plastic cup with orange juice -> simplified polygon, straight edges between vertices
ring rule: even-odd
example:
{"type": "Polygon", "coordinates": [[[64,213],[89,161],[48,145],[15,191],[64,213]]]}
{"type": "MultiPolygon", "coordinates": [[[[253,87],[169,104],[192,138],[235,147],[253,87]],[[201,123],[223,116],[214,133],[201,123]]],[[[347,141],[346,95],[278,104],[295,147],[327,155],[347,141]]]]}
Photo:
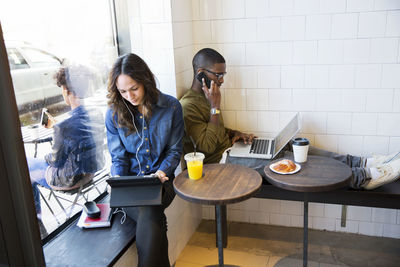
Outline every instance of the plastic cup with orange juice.
{"type": "Polygon", "coordinates": [[[185,155],[184,158],[186,161],[188,170],[189,178],[193,180],[197,180],[201,178],[202,177],[203,163],[204,157],[205,157],[203,153],[198,152],[194,153],[193,152],[185,155]]]}

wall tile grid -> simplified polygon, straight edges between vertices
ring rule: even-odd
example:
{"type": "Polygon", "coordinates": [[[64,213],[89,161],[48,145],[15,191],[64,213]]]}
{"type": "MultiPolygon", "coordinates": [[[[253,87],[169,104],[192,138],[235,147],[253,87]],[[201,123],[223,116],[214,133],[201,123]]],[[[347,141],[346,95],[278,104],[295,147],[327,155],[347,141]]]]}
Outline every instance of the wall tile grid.
{"type": "MultiPolygon", "coordinates": [[[[286,118],[295,112],[301,112],[303,123],[301,135],[308,137],[313,145],[330,151],[360,155],[385,154],[400,151],[400,62],[400,1],[362,0],[235,0],[234,4],[227,0],[192,0],[193,20],[193,53],[204,47],[213,47],[223,54],[227,62],[227,72],[223,93],[223,113],[227,126],[261,135],[275,134],[283,125],[286,118]]],[[[312,228],[400,238],[400,211],[357,207],[349,207],[346,227],[340,227],[341,205],[316,204],[321,212],[310,215],[309,223],[312,228]]],[[[250,203],[260,210],[244,208],[246,204],[228,206],[230,220],[296,226],[302,226],[302,205],[256,198],[250,203]]],[[[212,207],[203,207],[203,218],[212,219],[214,211],[212,207]]]]}

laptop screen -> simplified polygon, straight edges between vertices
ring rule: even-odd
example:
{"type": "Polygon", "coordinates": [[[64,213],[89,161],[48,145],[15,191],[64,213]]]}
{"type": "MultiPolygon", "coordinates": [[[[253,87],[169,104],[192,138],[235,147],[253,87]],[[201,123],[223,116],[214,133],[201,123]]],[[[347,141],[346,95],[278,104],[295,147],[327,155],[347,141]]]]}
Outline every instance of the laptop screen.
{"type": "Polygon", "coordinates": [[[293,138],[295,134],[299,131],[300,127],[299,122],[299,113],[297,113],[292,119],[286,126],[286,127],[282,129],[276,137],[275,140],[275,147],[273,155],[275,156],[278,152],[279,153],[282,148],[289,142],[291,138],[293,138]]]}

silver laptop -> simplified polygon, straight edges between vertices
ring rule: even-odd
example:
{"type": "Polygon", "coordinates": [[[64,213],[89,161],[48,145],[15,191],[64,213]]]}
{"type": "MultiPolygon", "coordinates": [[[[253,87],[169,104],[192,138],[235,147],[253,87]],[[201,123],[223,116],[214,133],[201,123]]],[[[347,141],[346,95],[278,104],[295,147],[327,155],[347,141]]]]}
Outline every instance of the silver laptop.
{"type": "Polygon", "coordinates": [[[251,144],[245,144],[241,141],[242,142],[236,142],[232,147],[229,153],[230,157],[258,158],[265,159],[270,159],[274,158],[291,139],[299,132],[300,128],[300,122],[299,113],[297,113],[284,128],[273,138],[255,138],[251,144]]]}

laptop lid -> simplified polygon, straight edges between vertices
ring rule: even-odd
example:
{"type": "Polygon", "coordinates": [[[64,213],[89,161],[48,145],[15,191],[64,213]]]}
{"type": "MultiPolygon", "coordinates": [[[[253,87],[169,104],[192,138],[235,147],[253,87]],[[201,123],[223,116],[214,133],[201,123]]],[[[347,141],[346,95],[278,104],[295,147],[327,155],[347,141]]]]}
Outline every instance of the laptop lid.
{"type": "Polygon", "coordinates": [[[273,157],[275,157],[290,140],[299,132],[300,128],[300,118],[299,113],[296,113],[296,114],[289,122],[278,134],[275,138],[275,144],[273,152],[273,157]]]}
{"type": "Polygon", "coordinates": [[[151,176],[121,176],[119,177],[112,177],[106,180],[111,187],[110,207],[130,207],[152,205],[161,205],[162,197],[162,185],[160,181],[157,177],[151,176]]]}
{"type": "Polygon", "coordinates": [[[254,147],[252,149],[252,145],[241,142],[236,142],[232,147],[229,153],[230,157],[258,158],[263,159],[270,159],[276,156],[289,141],[297,134],[300,129],[299,113],[296,113],[292,119],[288,123],[274,138],[256,138],[261,141],[265,143],[263,144],[268,144],[269,148],[266,152],[259,153],[255,152],[254,147]]]}

